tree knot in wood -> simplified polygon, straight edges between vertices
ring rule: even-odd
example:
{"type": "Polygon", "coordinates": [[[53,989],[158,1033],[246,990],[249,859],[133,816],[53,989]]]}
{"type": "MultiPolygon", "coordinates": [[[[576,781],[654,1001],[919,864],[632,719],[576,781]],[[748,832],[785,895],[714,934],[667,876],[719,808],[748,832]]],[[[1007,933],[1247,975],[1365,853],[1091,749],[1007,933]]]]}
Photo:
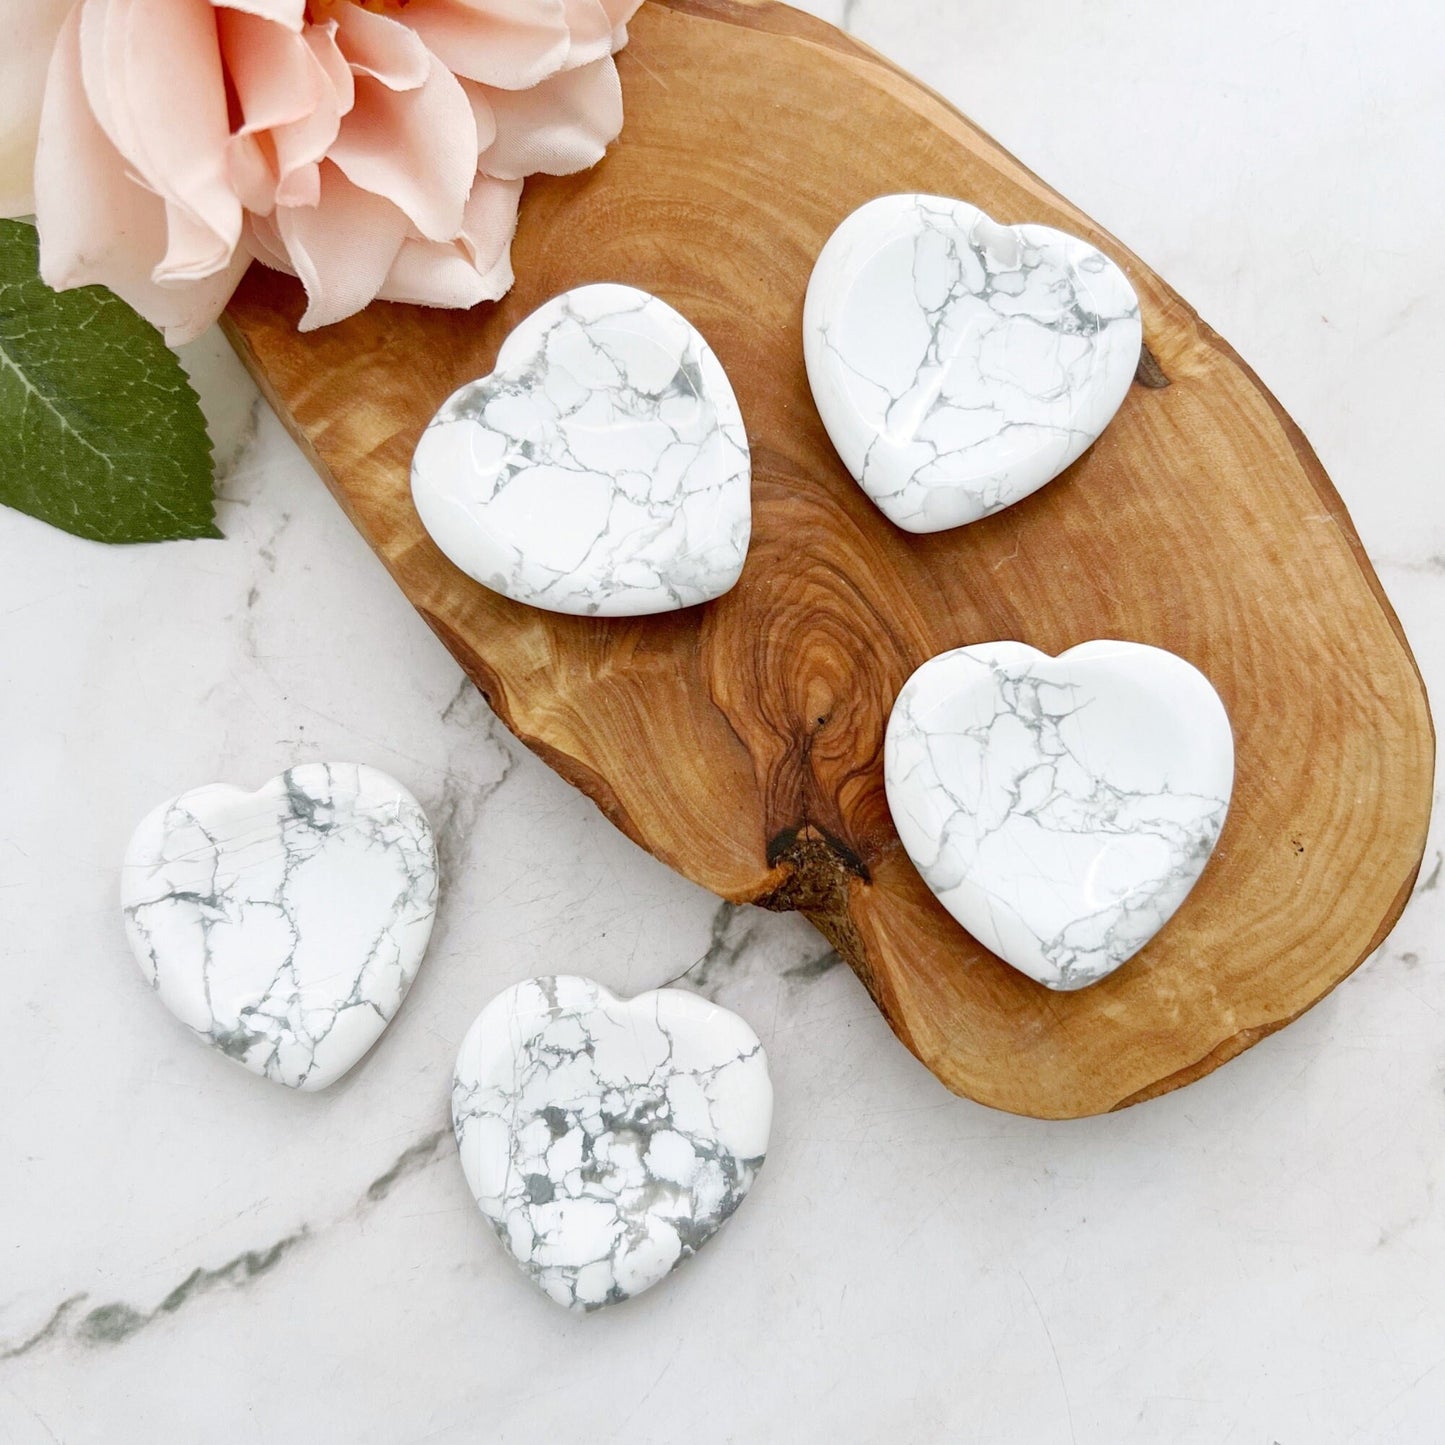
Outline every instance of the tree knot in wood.
{"type": "Polygon", "coordinates": [[[787,868],[788,872],[780,884],[766,895],[755,900],[758,906],[775,911],[800,911],[811,915],[819,912],[846,915],[848,887],[852,880],[871,881],[867,866],[857,854],[844,843],[812,825],[805,824],[779,832],[768,844],[767,859],[770,866],[787,868]]]}
{"type": "Polygon", "coordinates": [[[1171,383],[1158,361],[1146,344],[1141,344],[1140,356],[1135,378],[1136,383],[1148,389],[1166,389],[1171,383]]]}

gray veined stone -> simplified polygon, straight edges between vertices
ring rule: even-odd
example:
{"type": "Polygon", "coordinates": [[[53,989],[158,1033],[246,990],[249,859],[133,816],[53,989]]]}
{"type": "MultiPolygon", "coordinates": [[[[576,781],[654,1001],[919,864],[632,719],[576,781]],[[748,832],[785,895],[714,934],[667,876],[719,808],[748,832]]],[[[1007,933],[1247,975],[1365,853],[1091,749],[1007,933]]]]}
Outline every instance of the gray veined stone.
{"type": "Polygon", "coordinates": [[[1041,225],[1002,226],[965,201],[911,194],[876,198],[845,219],[826,244],[809,281],[804,313],[804,354],[816,404],[840,458],[880,510],[901,529],[924,534],[965,524],[1008,507],[1049,482],[1099,437],[1122,403],[1138,366],[1142,337],[1138,300],[1123,271],[1097,248],[1069,234],[1041,225]]]}
{"type": "Polygon", "coordinates": [[[948,911],[980,942],[1018,970],[1056,990],[1079,989],[1112,973],[1146,944],[1176,912],[1204,869],[1223,827],[1233,786],[1233,738],[1225,708],[1207,678],[1175,654],[1134,642],[1086,642],[1054,658],[1016,641],[973,645],[933,657],[911,676],[892,709],[885,740],[885,783],[890,810],[908,856],[948,911]]]}
{"type": "Polygon", "coordinates": [[[692,324],[657,297],[624,285],[600,284],[562,293],[525,319],[502,344],[493,374],[463,386],[441,406],[417,446],[412,465],[412,494],[421,521],[445,555],[473,580],[525,604],[556,612],[610,617],[662,613],[712,600],[731,589],[741,573],[751,534],[750,451],[738,403],[718,358],[692,324]]]}
{"type": "Polygon", "coordinates": [[[670,987],[623,1001],[585,977],[559,976],[528,980],[498,995],[475,1020],[458,1054],[453,1092],[453,1121],[465,1175],[483,1213],[519,1266],[553,1301],[587,1312],[628,1298],[652,1286],[702,1246],[736,1210],[752,1186],[766,1152],[772,1116],[772,1089],[762,1045],[739,1017],[686,991],[670,987]]]}
{"type": "Polygon", "coordinates": [[[163,1003],[196,1034],[255,1073],[291,1087],[314,1090],[336,1081],[373,1045],[399,1008],[421,964],[432,926],[437,896],[437,862],[431,827],[416,801],[399,783],[369,766],[336,763],[298,765],[251,793],[222,783],[194,789],[154,809],[135,830],[122,868],[122,903],[127,935],[141,969],[163,1003]]]}

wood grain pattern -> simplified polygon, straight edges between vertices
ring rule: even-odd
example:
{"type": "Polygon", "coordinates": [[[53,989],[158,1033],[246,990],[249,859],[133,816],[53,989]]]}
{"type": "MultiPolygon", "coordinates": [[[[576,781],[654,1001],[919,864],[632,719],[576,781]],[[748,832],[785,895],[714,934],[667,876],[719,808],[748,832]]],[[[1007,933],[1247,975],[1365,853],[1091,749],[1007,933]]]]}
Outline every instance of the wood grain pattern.
{"type": "Polygon", "coordinates": [[[509,727],[642,846],[720,896],[807,914],[854,967],[902,1040],[951,1089],[1001,1109],[1053,1118],[1099,1113],[1195,1080],[1308,1008],[1377,946],[1405,903],[1423,851],[1433,772],[1433,728],[1415,663],[1337,495],[1299,431],[1245,365],[1164,282],[937,97],[835,29],[767,0],[655,0],[639,14],[621,63],[629,119],[622,141],[592,174],[529,185],[515,250],[519,284],[503,304],[460,315],[378,304],[344,325],[301,337],[296,283],[255,267],[229,310],[229,330],[263,387],[365,537],[509,727]],[[1051,994],[982,951],[940,908],[902,852],[885,806],[880,753],[888,708],[910,670],[938,651],[977,641],[1016,638],[1054,654],[1094,636],[1132,639],[1174,649],[1218,686],[1237,729],[1238,786],[1220,847],[1196,890],[1166,930],[1116,976],[1079,994],[1051,994]],[[487,373],[507,331],[545,299],[568,286],[619,280],[656,292],[700,326],[734,379],[754,447],[754,544],[740,585],[716,604],[661,618],[601,622],[534,612],[474,585],[442,557],[422,530],[408,496],[409,455],[431,411],[462,381],[487,373]],[[1038,221],[1086,235],[1125,267],[1141,296],[1148,355],[1136,385],[1103,439],[1054,484],[996,517],[951,533],[916,538],[890,527],[837,462],[810,398],[801,357],[801,307],[811,263],[838,221],[871,196],[900,189],[964,196],[1005,222],[1038,221]]]}

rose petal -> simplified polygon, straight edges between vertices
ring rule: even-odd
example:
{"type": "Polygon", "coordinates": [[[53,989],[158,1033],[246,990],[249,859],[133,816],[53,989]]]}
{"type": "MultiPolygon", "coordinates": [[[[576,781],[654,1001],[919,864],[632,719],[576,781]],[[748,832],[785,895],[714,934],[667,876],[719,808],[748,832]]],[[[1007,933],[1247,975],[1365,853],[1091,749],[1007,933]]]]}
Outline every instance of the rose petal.
{"type": "Polygon", "coordinates": [[[523,189],[522,182],[478,176],[468,201],[459,240],[474,265],[484,272],[493,269],[509,250],[517,226],[519,205],[523,189]]]}
{"type": "Polygon", "coordinates": [[[334,21],[321,25],[309,25],[303,35],[331,82],[340,115],[348,114],[354,103],[354,74],[337,41],[338,25],[334,21]]]}
{"type": "Polygon", "coordinates": [[[467,307],[503,297],[515,281],[509,257],[522,187],[520,182],[498,181],[479,176],[467,206],[467,218],[459,240],[442,244],[410,237],[403,245],[379,294],[382,299],[434,306],[467,307]]]}
{"type": "Polygon", "coordinates": [[[539,172],[556,175],[572,174],[595,165],[622,129],[622,94],[614,60],[609,56],[584,67],[559,73],[526,92],[488,90],[484,93],[496,120],[496,140],[478,162],[486,174],[501,178],[518,178],[539,172]]]}
{"type": "Polygon", "coordinates": [[[491,91],[475,82],[460,81],[472,109],[477,132],[477,148],[479,156],[495,142],[497,135],[497,123],[489,98],[491,91]]]}
{"type": "Polygon", "coordinates": [[[212,0],[219,12],[226,10],[247,13],[285,26],[288,30],[299,33],[302,29],[305,18],[306,0],[212,0]]]}
{"type": "Polygon", "coordinates": [[[242,210],[229,178],[229,122],[214,12],[206,0],[87,0],[81,7],[80,43],[82,71],[86,93],[99,124],[142,181],[188,219],[174,234],[154,274],[158,282],[203,278],[227,269],[240,236],[242,210]]]}
{"type": "Polygon", "coordinates": [[[244,123],[232,136],[228,148],[231,180],[246,210],[267,214],[280,198],[282,204],[316,204],[320,189],[315,167],[337,134],[341,117],[333,84],[304,36],[248,14],[221,9],[217,13],[221,51],[244,123]]]}
{"type": "Polygon", "coordinates": [[[277,230],[275,214],[265,216],[248,215],[244,242],[256,259],[266,266],[294,276],[296,273],[277,230]]]}
{"type": "Polygon", "coordinates": [[[148,290],[123,296],[138,312],[161,330],[168,345],[177,347],[194,340],[216,322],[228,303],[252,261],[250,253],[239,242],[225,270],[201,280],[168,286],[152,284],[148,290]]]}
{"type": "Polygon", "coordinates": [[[319,203],[319,163],[338,135],[342,118],[352,110],[355,102],[355,76],[337,44],[335,21],[322,25],[309,25],[303,35],[325,80],[326,91],[313,114],[275,132],[274,138],[280,176],[274,199],[280,205],[314,206],[319,203]]]}
{"type": "Polygon", "coordinates": [[[398,91],[414,90],[425,84],[432,68],[432,58],[416,33],[406,25],[353,4],[340,4],[334,11],[338,45],[356,75],[373,78],[389,88],[398,91]]]}
{"type": "Polygon", "coordinates": [[[400,208],[427,240],[447,241],[457,235],[477,165],[477,125],[470,102],[457,79],[438,61],[432,60],[428,81],[416,92],[395,92],[375,80],[359,79],[356,105],[345,120],[328,156],[354,184],[384,197],[400,208]]]}
{"type": "Polygon", "coordinates": [[[232,137],[228,150],[228,163],[233,186],[246,212],[268,213],[275,205],[276,176],[272,157],[274,153],[269,137],[259,138],[254,135],[239,134],[232,137]]]}
{"type": "Polygon", "coordinates": [[[567,22],[571,39],[571,44],[566,66],[572,68],[591,63],[612,53],[613,36],[617,27],[600,0],[565,0],[567,22]]]}
{"type": "Polygon", "coordinates": [[[405,11],[407,23],[413,26],[431,51],[458,76],[505,89],[526,89],[566,65],[572,42],[567,26],[565,0],[531,0],[526,16],[519,15],[516,0],[411,0],[405,11]]]}
{"type": "Polygon", "coordinates": [[[0,53],[0,217],[29,215],[34,209],[33,170],[45,78],[50,54],[73,0],[26,0],[25,4],[12,7],[6,18],[5,46],[0,53]]]}
{"type": "Polygon", "coordinates": [[[314,52],[299,31],[293,32],[247,13],[218,8],[216,17],[220,47],[227,75],[235,91],[243,123],[239,134],[250,134],[298,122],[314,112],[329,85],[314,52]]]}
{"type": "Polygon", "coordinates": [[[338,321],[363,309],[377,294],[397,256],[407,232],[407,220],[402,211],[377,195],[353,185],[336,166],[326,161],[321,167],[320,203],[314,208],[278,208],[275,214],[276,229],[292,267],[305,286],[309,303],[298,327],[304,332],[338,321]]]}
{"type": "Polygon", "coordinates": [[[429,306],[466,309],[485,301],[497,300],[509,290],[514,280],[509,258],[505,256],[487,273],[480,272],[468,259],[456,243],[438,243],[410,237],[404,242],[387,278],[378,293],[378,299],[429,306]]]}
{"type": "Polygon", "coordinates": [[[178,345],[199,335],[219,314],[249,262],[249,255],[238,247],[226,268],[205,280],[174,287],[158,286],[151,276],[166,246],[166,203],[126,176],[124,162],[96,121],[83,89],[80,59],[80,14],[75,10],[63,25],[49,68],[35,169],[37,221],[41,236],[41,276],[57,291],[95,283],[105,284],[165,333],[169,343],[178,345]]]}

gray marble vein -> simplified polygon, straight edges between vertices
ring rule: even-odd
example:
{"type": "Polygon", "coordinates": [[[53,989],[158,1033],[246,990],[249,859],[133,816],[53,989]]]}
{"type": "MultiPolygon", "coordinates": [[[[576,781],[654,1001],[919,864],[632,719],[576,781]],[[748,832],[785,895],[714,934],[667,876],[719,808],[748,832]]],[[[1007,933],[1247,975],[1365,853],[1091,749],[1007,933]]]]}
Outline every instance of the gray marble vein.
{"type": "Polygon", "coordinates": [[[716,906],[706,950],[691,966],[669,981],[669,986],[679,984],[716,1003],[724,1003],[724,995],[738,991],[738,985],[750,982],[772,982],[780,977],[794,984],[808,984],[842,965],[842,959],[799,915],[771,913],[748,905],[722,901],[716,906]]]}
{"type": "Polygon", "coordinates": [[[241,1290],[268,1276],[299,1249],[342,1223],[364,1217],[392,1195],[400,1184],[436,1163],[442,1156],[441,1144],[451,1136],[450,1128],[431,1131],[401,1152],[394,1162],[373,1180],[345,1214],[317,1225],[304,1224],[266,1245],[244,1249],[218,1264],[195,1266],[153,1305],[147,1308],[117,1298],[81,1311],[92,1295],[86,1290],[67,1295],[31,1334],[11,1344],[0,1344],[0,1363],[21,1357],[66,1340],[91,1348],[122,1345],[149,1326],[176,1315],[204,1297],[219,1291],[241,1290]]]}

